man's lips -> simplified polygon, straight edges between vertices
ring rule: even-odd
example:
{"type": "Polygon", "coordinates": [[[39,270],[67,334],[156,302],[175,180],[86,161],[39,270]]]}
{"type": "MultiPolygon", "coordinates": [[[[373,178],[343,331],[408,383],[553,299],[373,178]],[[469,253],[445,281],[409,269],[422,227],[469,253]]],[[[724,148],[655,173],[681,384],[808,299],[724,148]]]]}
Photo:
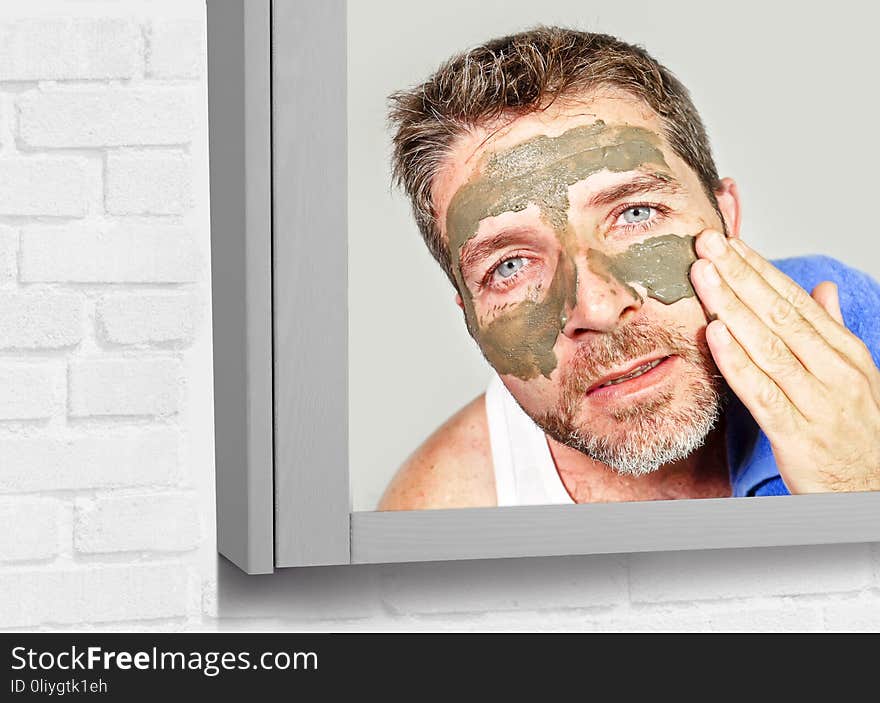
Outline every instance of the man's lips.
{"type": "Polygon", "coordinates": [[[668,355],[662,356],[655,355],[643,358],[630,363],[626,366],[609,373],[599,379],[587,389],[587,395],[602,388],[613,387],[639,377],[651,371],[658,366],[664,361],[670,358],[668,355]]]}

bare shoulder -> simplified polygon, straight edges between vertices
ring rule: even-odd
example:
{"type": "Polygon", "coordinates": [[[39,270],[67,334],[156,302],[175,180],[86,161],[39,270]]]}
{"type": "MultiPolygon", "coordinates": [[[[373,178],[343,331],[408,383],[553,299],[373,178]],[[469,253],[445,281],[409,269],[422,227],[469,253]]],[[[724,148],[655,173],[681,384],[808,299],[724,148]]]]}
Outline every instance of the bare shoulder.
{"type": "Polygon", "coordinates": [[[485,395],[480,395],[452,416],[427,439],[403,464],[387,488],[379,505],[378,510],[413,510],[439,508],[483,507],[496,506],[495,484],[485,407],[485,395]]]}

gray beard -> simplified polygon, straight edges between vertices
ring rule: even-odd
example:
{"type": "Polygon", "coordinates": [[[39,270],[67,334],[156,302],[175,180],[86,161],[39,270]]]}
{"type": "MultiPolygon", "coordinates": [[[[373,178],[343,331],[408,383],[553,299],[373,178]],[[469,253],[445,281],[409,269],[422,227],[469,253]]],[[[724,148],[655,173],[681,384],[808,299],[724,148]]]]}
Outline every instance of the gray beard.
{"type": "Polygon", "coordinates": [[[549,436],[624,475],[638,477],[654,472],[666,464],[682,460],[702,446],[720,419],[725,397],[725,384],[704,341],[690,340],[678,332],[632,323],[578,356],[563,382],[560,400],[555,410],[532,419],[549,436]],[[576,423],[575,419],[588,387],[604,374],[604,370],[627,359],[649,354],[653,351],[680,356],[687,363],[692,379],[683,392],[688,401],[683,408],[672,410],[672,403],[677,393],[666,389],[649,400],[623,407],[610,415],[620,427],[600,434],[576,423]]]}
{"type": "Polygon", "coordinates": [[[561,422],[550,423],[544,418],[539,426],[554,439],[608,466],[619,474],[637,477],[652,473],[666,464],[682,460],[704,445],[709,434],[716,426],[721,414],[723,396],[712,387],[694,384],[691,388],[693,404],[682,410],[673,411],[668,406],[673,393],[665,393],[650,403],[632,407],[634,411],[621,431],[601,435],[573,426],[564,426],[561,422]]]}

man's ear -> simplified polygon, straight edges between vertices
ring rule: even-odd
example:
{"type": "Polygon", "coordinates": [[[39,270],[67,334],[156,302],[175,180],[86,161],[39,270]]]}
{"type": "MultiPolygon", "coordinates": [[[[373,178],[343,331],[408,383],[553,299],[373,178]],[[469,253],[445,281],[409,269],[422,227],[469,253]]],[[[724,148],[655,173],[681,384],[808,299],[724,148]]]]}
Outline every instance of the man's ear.
{"type": "Polygon", "coordinates": [[[741,209],[740,199],[736,182],[730,178],[723,178],[716,189],[715,194],[721,214],[724,220],[728,236],[733,237],[740,237],[741,209]]]}
{"type": "Polygon", "coordinates": [[[455,301],[458,306],[463,310],[464,310],[463,303],[463,301],[460,294],[456,293],[455,297],[455,301]]]}

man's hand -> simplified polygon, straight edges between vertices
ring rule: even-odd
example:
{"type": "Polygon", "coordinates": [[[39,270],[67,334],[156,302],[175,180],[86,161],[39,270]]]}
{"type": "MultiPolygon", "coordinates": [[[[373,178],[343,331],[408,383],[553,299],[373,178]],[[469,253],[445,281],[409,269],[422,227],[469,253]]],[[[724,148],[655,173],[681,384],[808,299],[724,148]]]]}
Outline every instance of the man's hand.
{"type": "Polygon", "coordinates": [[[709,348],[721,373],[770,440],[779,472],[791,493],[880,490],[880,373],[865,345],[844,326],[835,284],[823,281],[810,295],[740,240],[724,238],[719,232],[707,230],[700,234],[695,245],[700,259],[691,267],[691,280],[707,311],[717,317],[705,329],[709,348]]]}

